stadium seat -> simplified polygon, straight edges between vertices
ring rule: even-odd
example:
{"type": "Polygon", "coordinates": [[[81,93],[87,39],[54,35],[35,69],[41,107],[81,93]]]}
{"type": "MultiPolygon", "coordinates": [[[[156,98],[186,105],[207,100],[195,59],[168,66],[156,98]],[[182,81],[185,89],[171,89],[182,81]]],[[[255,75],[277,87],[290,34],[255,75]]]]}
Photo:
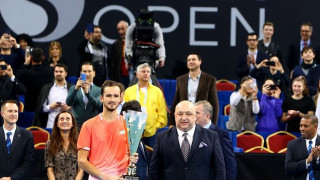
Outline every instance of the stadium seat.
{"type": "Polygon", "coordinates": [[[37,149],[45,149],[46,143],[42,142],[40,143],[38,143],[34,145],[34,148],[37,149]]]}
{"type": "Polygon", "coordinates": [[[79,77],[74,76],[70,76],[66,78],[67,82],[71,83],[71,84],[75,85],[79,78],[79,77]]]}
{"type": "Polygon", "coordinates": [[[277,152],[280,153],[286,153],[287,152],[287,148],[285,148],[279,151],[277,152]]]}
{"type": "Polygon", "coordinates": [[[264,138],[260,135],[254,132],[250,131],[245,131],[243,132],[238,134],[237,137],[237,147],[239,148],[243,148],[244,151],[246,151],[251,148],[259,146],[259,147],[263,147],[264,143],[264,138]]]}
{"type": "Polygon", "coordinates": [[[39,144],[38,147],[40,144],[38,143],[46,143],[50,138],[50,133],[44,129],[41,128],[36,126],[32,126],[25,129],[28,130],[32,132],[34,139],[34,145],[36,146],[38,144],[39,144]]]}
{"type": "Polygon", "coordinates": [[[269,135],[266,140],[267,146],[268,149],[276,153],[277,153],[281,150],[282,150],[287,147],[288,142],[292,140],[297,138],[296,136],[292,134],[285,131],[279,131],[269,135]]]}
{"type": "Polygon", "coordinates": [[[234,91],[236,88],[236,84],[235,84],[232,82],[228,80],[224,79],[221,79],[216,82],[216,86],[218,91],[234,91]]]}
{"type": "Polygon", "coordinates": [[[230,104],[229,104],[225,106],[224,107],[224,115],[230,115],[230,104]]]}
{"type": "Polygon", "coordinates": [[[264,147],[260,146],[256,146],[256,147],[251,148],[245,151],[245,153],[274,153],[274,152],[264,147]]]}

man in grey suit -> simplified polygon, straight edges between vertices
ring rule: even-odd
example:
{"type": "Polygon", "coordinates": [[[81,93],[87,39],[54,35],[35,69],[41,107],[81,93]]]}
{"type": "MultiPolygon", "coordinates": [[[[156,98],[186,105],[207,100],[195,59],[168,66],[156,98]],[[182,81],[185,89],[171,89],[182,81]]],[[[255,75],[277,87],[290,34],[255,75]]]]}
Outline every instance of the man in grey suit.
{"type": "Polygon", "coordinates": [[[219,108],[218,98],[217,94],[216,85],[216,78],[213,76],[202,71],[201,71],[200,67],[202,63],[202,59],[200,55],[196,53],[190,53],[187,57],[187,66],[189,70],[189,73],[181,76],[177,78],[176,83],[176,91],[172,105],[170,116],[169,125],[173,126],[175,123],[174,117],[175,107],[180,101],[187,100],[193,103],[195,103],[201,100],[208,100],[213,107],[212,123],[215,124],[217,123],[219,108]]]}
{"type": "Polygon", "coordinates": [[[175,118],[176,126],[158,134],[152,155],[149,173],[149,179],[154,180],[174,180],[178,179],[191,180],[201,179],[212,180],[226,180],[225,164],[220,144],[217,133],[211,130],[205,129],[195,124],[196,118],[196,110],[194,105],[188,101],[183,101],[176,105],[175,118]]]}
{"type": "Polygon", "coordinates": [[[286,173],[292,175],[293,179],[298,180],[304,180],[308,179],[311,180],[320,178],[320,165],[319,161],[320,151],[320,138],[317,134],[318,120],[316,116],[307,114],[303,116],[300,122],[300,127],[301,137],[297,139],[290,141],[288,144],[285,162],[285,169],[286,173]]]}
{"type": "Polygon", "coordinates": [[[4,123],[0,130],[0,180],[27,179],[30,172],[31,172],[34,159],[34,146],[33,137],[32,133],[26,130],[17,127],[16,123],[18,119],[18,108],[16,100],[5,100],[1,106],[1,116],[3,117],[4,123]]]}
{"type": "Polygon", "coordinates": [[[67,106],[72,106],[72,110],[77,121],[78,130],[80,131],[82,124],[87,120],[97,115],[98,115],[99,109],[102,104],[100,100],[100,98],[101,88],[92,83],[95,76],[95,68],[92,62],[84,62],[81,66],[81,73],[87,74],[86,75],[86,79],[85,81],[80,78],[78,80],[76,84],[69,89],[68,95],[66,101],[67,106]]]}

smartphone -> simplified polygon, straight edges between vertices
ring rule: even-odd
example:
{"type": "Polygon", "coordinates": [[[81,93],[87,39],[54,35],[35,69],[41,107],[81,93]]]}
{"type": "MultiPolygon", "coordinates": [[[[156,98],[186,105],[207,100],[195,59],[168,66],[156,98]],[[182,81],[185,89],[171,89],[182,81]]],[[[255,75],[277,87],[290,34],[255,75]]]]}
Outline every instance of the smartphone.
{"type": "Polygon", "coordinates": [[[275,61],[267,61],[266,64],[268,66],[275,66],[275,61]]]}
{"type": "Polygon", "coordinates": [[[80,79],[84,81],[86,81],[86,74],[85,73],[81,73],[80,75],[80,79]]]}
{"type": "Polygon", "coordinates": [[[92,24],[87,24],[87,25],[86,29],[88,33],[93,33],[94,31],[94,25],[92,24]]]}
{"type": "Polygon", "coordinates": [[[25,57],[29,57],[31,52],[31,47],[30,46],[26,46],[25,53],[25,57]]]}
{"type": "Polygon", "coordinates": [[[276,85],[269,85],[269,90],[276,90],[276,85]]]}
{"type": "Polygon", "coordinates": [[[61,102],[55,102],[59,105],[61,105],[61,102]]]}

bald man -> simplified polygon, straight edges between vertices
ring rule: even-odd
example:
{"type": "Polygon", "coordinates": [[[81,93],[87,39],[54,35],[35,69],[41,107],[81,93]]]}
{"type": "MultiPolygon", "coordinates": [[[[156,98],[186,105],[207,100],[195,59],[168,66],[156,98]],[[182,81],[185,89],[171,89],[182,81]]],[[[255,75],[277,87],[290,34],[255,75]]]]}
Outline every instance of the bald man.
{"type": "Polygon", "coordinates": [[[119,38],[113,43],[110,56],[109,62],[111,66],[109,70],[109,75],[110,79],[115,81],[120,82],[126,87],[128,86],[129,82],[129,74],[128,70],[125,66],[124,50],[125,46],[125,41],[126,33],[128,28],[128,24],[127,22],[122,20],[118,22],[117,27],[117,31],[119,35],[119,38]]]}
{"type": "Polygon", "coordinates": [[[224,160],[218,136],[216,132],[203,128],[195,124],[196,118],[196,108],[190,101],[183,101],[178,103],[175,110],[175,118],[176,126],[161,133],[157,137],[152,156],[149,174],[149,179],[155,180],[160,179],[172,180],[181,179],[189,180],[202,179],[208,179],[225,180],[226,176],[224,160]]]}

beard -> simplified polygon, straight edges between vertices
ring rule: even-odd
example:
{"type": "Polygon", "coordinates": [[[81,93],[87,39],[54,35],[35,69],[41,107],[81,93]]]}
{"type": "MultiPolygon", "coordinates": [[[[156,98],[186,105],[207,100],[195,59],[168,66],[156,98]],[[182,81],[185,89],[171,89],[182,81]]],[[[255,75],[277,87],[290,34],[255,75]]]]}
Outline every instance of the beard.
{"type": "Polygon", "coordinates": [[[108,103],[107,105],[104,105],[104,106],[107,110],[108,111],[112,112],[116,110],[119,104],[117,105],[111,106],[110,104],[108,107],[108,103]]]}

